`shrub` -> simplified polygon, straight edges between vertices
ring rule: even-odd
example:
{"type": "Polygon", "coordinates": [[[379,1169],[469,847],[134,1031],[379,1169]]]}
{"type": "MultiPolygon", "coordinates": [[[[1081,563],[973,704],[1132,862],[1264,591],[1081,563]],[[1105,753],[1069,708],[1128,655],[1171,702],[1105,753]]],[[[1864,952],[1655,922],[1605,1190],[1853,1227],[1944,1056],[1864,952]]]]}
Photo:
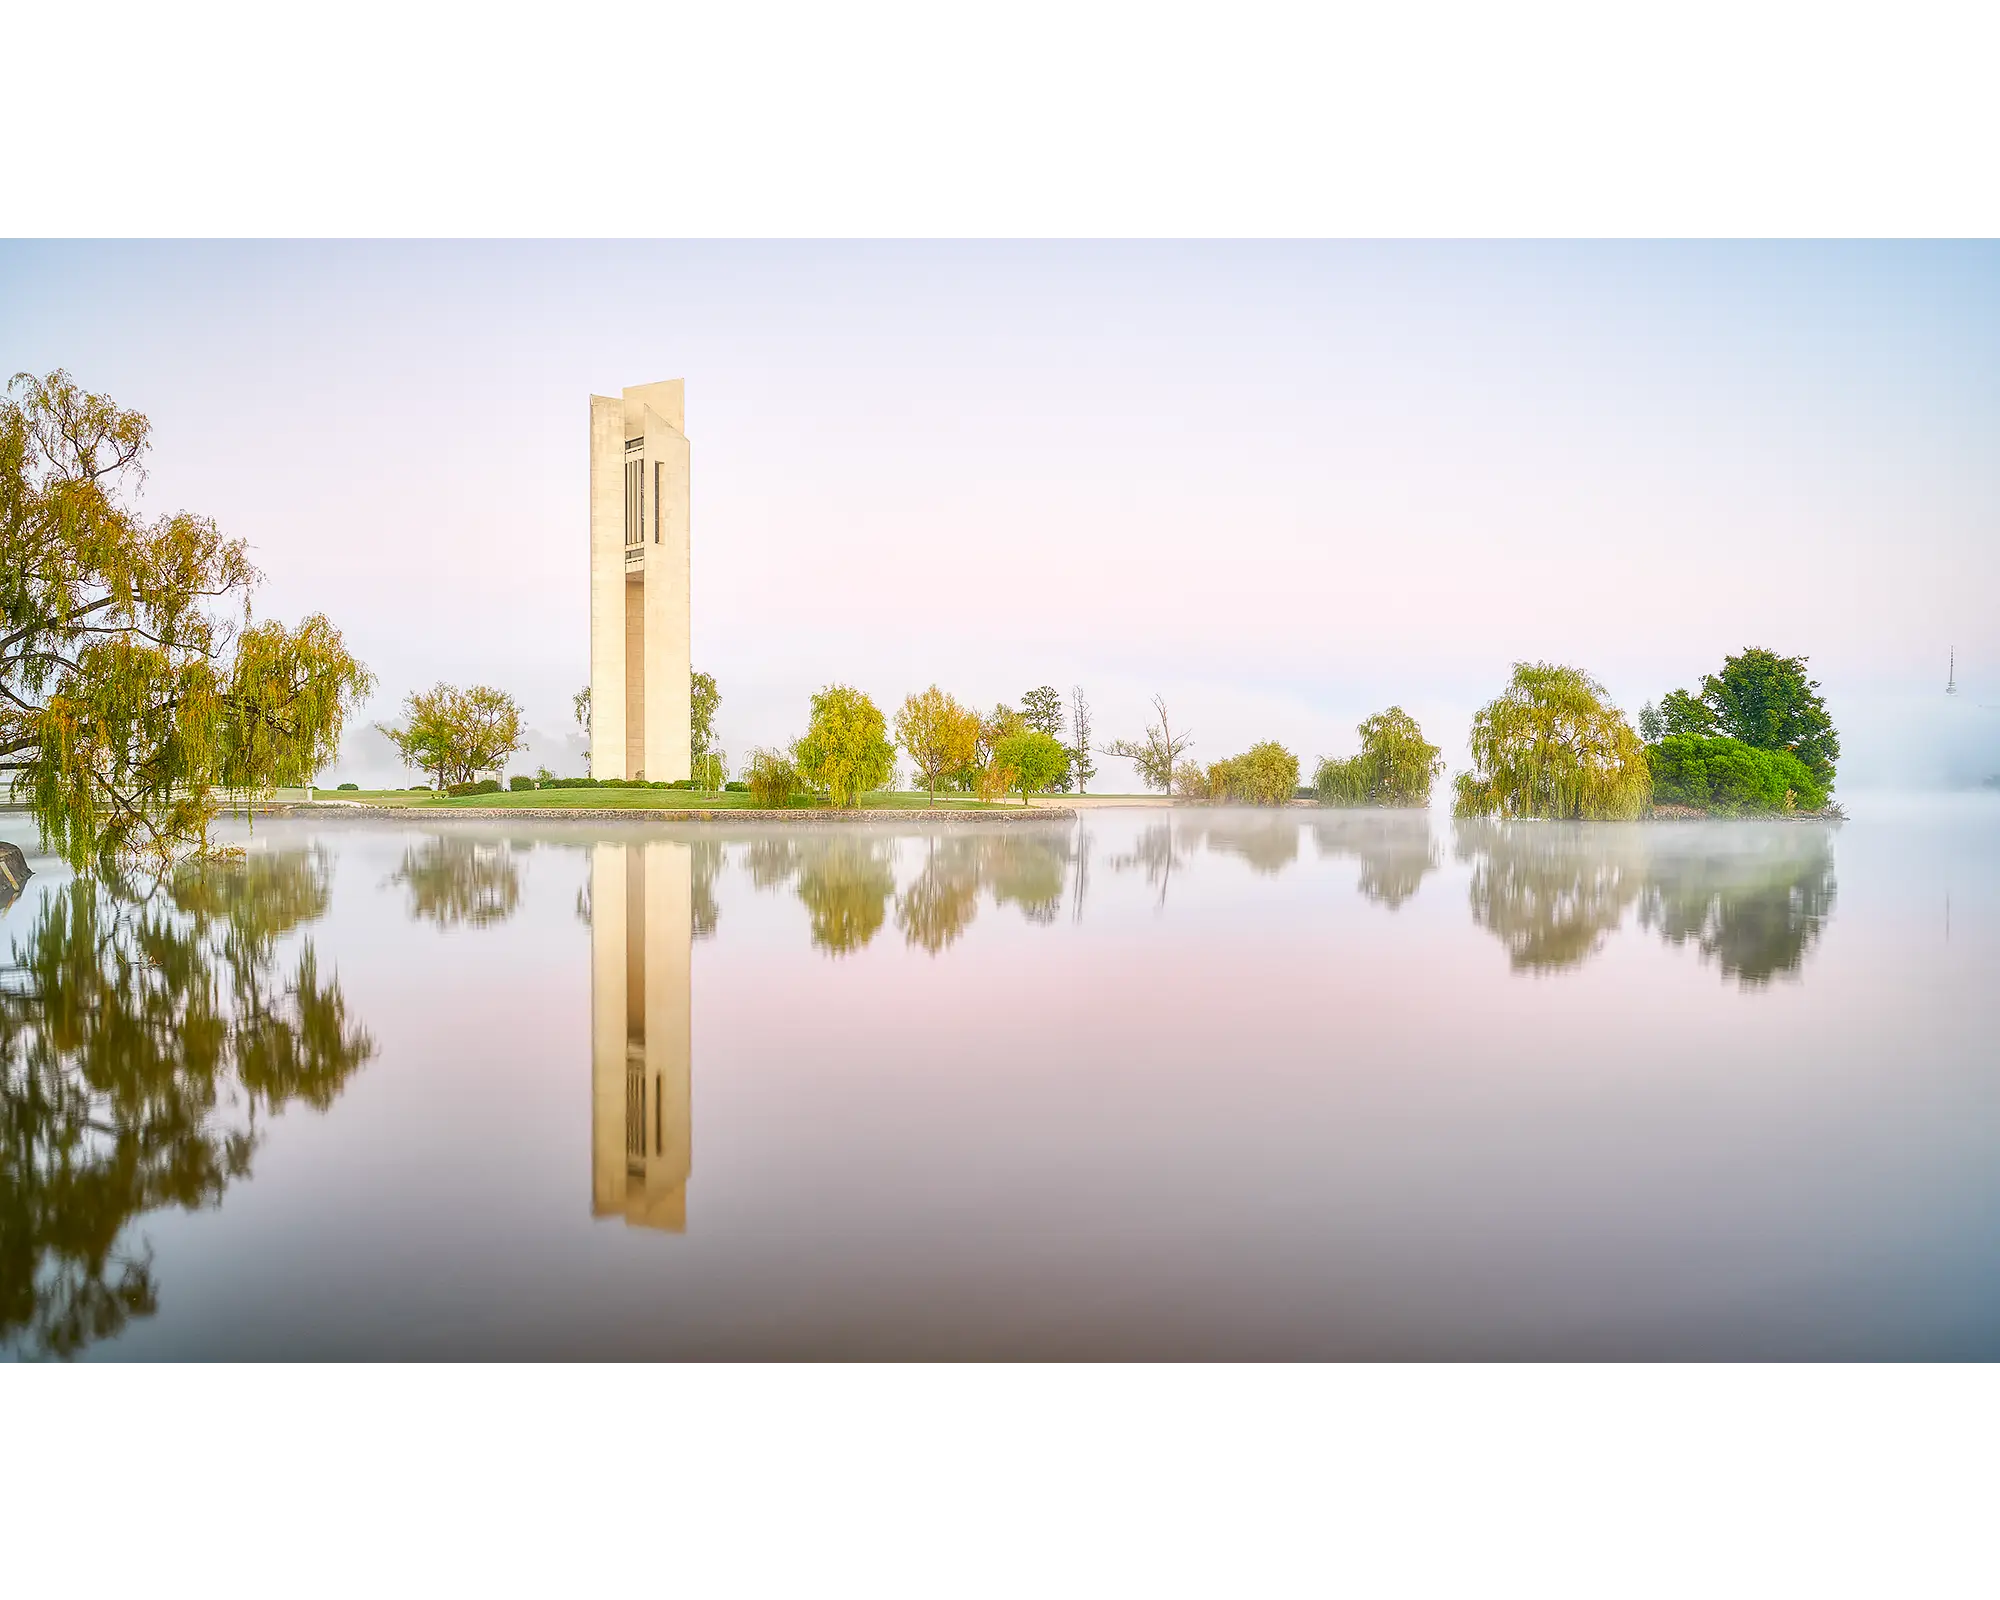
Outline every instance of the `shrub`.
{"type": "Polygon", "coordinates": [[[1172,770],[1171,781],[1173,792],[1188,800],[1207,802],[1211,797],[1211,773],[1226,763],[1217,763],[1206,769],[1199,762],[1188,761],[1180,764],[1172,770]]]}
{"type": "Polygon", "coordinates": [[[508,785],[510,790],[514,792],[533,791],[536,787],[536,779],[521,775],[514,775],[509,780],[508,785]]]}
{"type": "Polygon", "coordinates": [[[411,785],[408,792],[431,792],[432,787],[428,782],[411,785]]]}
{"type": "Polygon", "coordinates": [[[1723,816],[1824,808],[1829,791],[1792,751],[1759,749],[1723,735],[1673,734],[1646,748],[1656,804],[1685,805],[1723,816]]]}
{"type": "Polygon", "coordinates": [[[739,793],[745,793],[750,791],[750,784],[744,781],[730,780],[723,785],[724,792],[739,793]]]}
{"type": "Polygon", "coordinates": [[[543,789],[570,789],[591,788],[599,786],[599,780],[591,777],[578,777],[560,778],[551,776],[539,780],[539,787],[543,789]]]}
{"type": "Polygon", "coordinates": [[[454,783],[447,786],[446,793],[454,797],[500,793],[503,787],[497,779],[485,779],[483,780],[454,783]]]}
{"type": "Polygon", "coordinates": [[[337,786],[337,792],[342,791],[358,791],[359,785],[354,782],[343,782],[337,786]]]}
{"type": "Polygon", "coordinates": [[[780,752],[767,749],[753,750],[748,769],[748,788],[760,807],[773,808],[786,806],[798,782],[797,771],[790,759],[780,752]]]}
{"type": "Polygon", "coordinates": [[[687,791],[697,791],[701,787],[696,779],[689,778],[667,782],[662,782],[658,787],[687,791]]]}

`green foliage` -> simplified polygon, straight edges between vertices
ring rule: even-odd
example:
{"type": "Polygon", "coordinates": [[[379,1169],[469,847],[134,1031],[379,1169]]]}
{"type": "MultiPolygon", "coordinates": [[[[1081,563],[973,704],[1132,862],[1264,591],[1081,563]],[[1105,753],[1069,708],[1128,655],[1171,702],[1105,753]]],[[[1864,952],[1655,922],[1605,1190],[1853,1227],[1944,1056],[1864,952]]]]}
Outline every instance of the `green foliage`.
{"type": "Polygon", "coordinates": [[[1649,743],[1656,742],[1665,736],[1667,731],[1665,719],[1660,711],[1651,701],[1642,705],[1637,717],[1637,727],[1642,739],[1649,743]]]}
{"type": "Polygon", "coordinates": [[[1357,756],[1341,761],[1322,759],[1314,779],[1314,794],[1322,805],[1427,807],[1435,779],[1445,770],[1441,750],[1425,741],[1417,721],[1401,708],[1394,705],[1357,725],[1363,748],[1357,756]]]}
{"type": "Polygon", "coordinates": [[[753,750],[747,770],[748,788],[760,808],[777,808],[785,806],[798,786],[798,773],[792,761],[782,752],[761,748],[753,750]]]}
{"type": "Polygon", "coordinates": [[[1716,719],[1710,708],[1685,690],[1674,690],[1663,696],[1655,721],[1660,731],[1656,737],[1679,735],[1709,736],[1716,731],[1716,719]]]}
{"type": "Polygon", "coordinates": [[[1626,820],[1639,816],[1650,799],[1651,779],[1643,745],[1600,684],[1576,668],[1524,662],[1516,664],[1508,689],[1474,716],[1470,739],[1473,770],[1457,777],[1455,812],[1462,817],[1534,817],[1586,820],[1626,820]]]}
{"type": "Polygon", "coordinates": [[[484,685],[463,689],[440,683],[427,693],[412,692],[405,701],[405,727],[400,729],[378,724],[378,729],[395,745],[404,763],[434,775],[440,787],[471,782],[479,772],[494,770],[523,746],[523,719],[519,705],[505,692],[484,685]]]}
{"type": "Polygon", "coordinates": [[[1289,803],[1298,785],[1299,767],[1297,757],[1275,741],[1263,741],[1241,755],[1213,762],[1204,772],[1185,763],[1181,771],[1181,791],[1189,797],[1202,799],[1214,804],[1277,806],[1289,803]]]}
{"type": "Polygon", "coordinates": [[[976,763],[981,724],[978,715],[933,684],[923,692],[907,696],[895,717],[896,741],[909,753],[919,778],[935,802],[937,789],[971,769],[976,763]]]}
{"type": "Polygon", "coordinates": [[[1069,768],[1069,752],[1053,734],[1024,727],[1002,739],[994,750],[994,764],[1013,773],[1013,787],[1026,803],[1027,795],[1047,791],[1067,775],[1069,768]]]}
{"type": "Polygon", "coordinates": [[[1819,787],[1831,792],[1841,746],[1819,691],[1820,685],[1806,677],[1807,657],[1783,657],[1767,649],[1752,647],[1726,658],[1722,672],[1703,677],[1699,701],[1679,690],[1662,700],[1668,734],[1698,733],[1719,735],[1762,750],[1791,752],[1808,769],[1819,787]]]}
{"type": "Polygon", "coordinates": [[[1721,815],[1764,812],[1817,811],[1827,805],[1828,793],[1804,764],[1788,750],[1762,750],[1732,738],[1673,735],[1647,747],[1655,804],[1681,805],[1721,815]]]}
{"type": "Polygon", "coordinates": [[[720,702],[719,692],[712,675],[693,670],[690,675],[690,700],[691,760],[697,764],[710,753],[715,738],[714,721],[720,702]]]}
{"type": "Polygon", "coordinates": [[[1044,685],[1029,690],[1022,697],[1019,717],[1028,729],[1060,740],[1063,731],[1064,717],[1063,699],[1060,692],[1052,686],[1044,685]]]}
{"type": "Polygon", "coordinates": [[[868,696],[851,686],[831,685],[812,697],[808,731],[793,749],[799,777],[809,786],[825,794],[833,807],[856,806],[860,795],[883,784],[894,763],[894,751],[883,715],[868,696]]]}
{"type": "Polygon", "coordinates": [[[497,793],[501,792],[502,784],[495,779],[457,782],[446,785],[445,793],[453,797],[497,793]]]}
{"type": "Polygon", "coordinates": [[[724,792],[737,793],[749,792],[751,787],[747,782],[734,780],[730,780],[723,785],[724,792]]]}
{"type": "Polygon", "coordinates": [[[537,779],[522,775],[512,775],[508,781],[508,786],[511,791],[516,792],[534,791],[537,786],[537,779]]]}
{"type": "Polygon", "coordinates": [[[588,685],[576,691],[572,699],[573,716],[587,738],[592,730],[592,691],[588,685]]]}
{"type": "Polygon", "coordinates": [[[358,783],[352,782],[343,782],[337,786],[337,791],[358,791],[359,787],[358,783]]]}
{"type": "Polygon", "coordinates": [[[260,579],[242,541],[225,538],[210,520],[183,511],[145,522],[122,498],[143,479],[150,427],[144,416],[82,391],[59,370],[43,380],[19,373],[0,399],[0,770],[35,817],[44,843],[76,868],[108,868],[142,855],[162,866],[191,851],[204,851],[223,788],[266,794],[277,785],[306,784],[337,749],[347,716],[374,684],[327,618],[311,616],[296,629],[250,619],[249,596],[260,579]]]}
{"type": "Polygon", "coordinates": [[[1148,726],[1141,740],[1117,740],[1105,747],[1103,753],[1133,762],[1145,786],[1167,791],[1175,784],[1182,770],[1181,756],[1193,743],[1191,735],[1185,731],[1177,734],[1172,730],[1169,715],[1163,697],[1156,695],[1153,700],[1157,720],[1148,726]]]}

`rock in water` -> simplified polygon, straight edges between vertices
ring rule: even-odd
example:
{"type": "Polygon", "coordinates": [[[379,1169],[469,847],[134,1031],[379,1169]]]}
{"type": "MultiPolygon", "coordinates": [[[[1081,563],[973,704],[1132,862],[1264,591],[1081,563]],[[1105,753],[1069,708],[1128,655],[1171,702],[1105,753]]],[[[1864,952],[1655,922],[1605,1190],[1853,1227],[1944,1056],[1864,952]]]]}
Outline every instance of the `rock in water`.
{"type": "Polygon", "coordinates": [[[0,842],[0,909],[12,902],[22,890],[32,873],[20,848],[12,843],[0,842]]]}

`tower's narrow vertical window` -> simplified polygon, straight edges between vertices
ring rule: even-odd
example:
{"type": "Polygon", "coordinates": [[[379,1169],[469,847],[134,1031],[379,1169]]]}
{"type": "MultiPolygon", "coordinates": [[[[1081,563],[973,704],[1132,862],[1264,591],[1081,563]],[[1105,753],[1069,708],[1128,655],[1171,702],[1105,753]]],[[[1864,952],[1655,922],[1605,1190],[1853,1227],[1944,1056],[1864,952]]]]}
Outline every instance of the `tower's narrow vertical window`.
{"type": "Polygon", "coordinates": [[[654,488],[655,492],[653,505],[654,513],[653,525],[654,539],[655,544],[660,543],[661,527],[661,497],[663,463],[655,461],[654,488]]]}

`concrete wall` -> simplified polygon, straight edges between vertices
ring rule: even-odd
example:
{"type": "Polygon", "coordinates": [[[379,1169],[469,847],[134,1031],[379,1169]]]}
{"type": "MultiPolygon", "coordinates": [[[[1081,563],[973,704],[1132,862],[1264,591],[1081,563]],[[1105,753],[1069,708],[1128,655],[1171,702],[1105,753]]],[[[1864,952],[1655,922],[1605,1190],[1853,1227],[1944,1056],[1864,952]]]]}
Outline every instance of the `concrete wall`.
{"type": "Polygon", "coordinates": [[[644,776],[651,781],[674,781],[690,777],[690,448],[683,431],[684,389],[682,379],[627,388],[619,398],[591,397],[592,775],[600,778],[644,776]],[[627,439],[643,439],[639,512],[643,541],[629,552],[625,544],[627,439]]]}
{"type": "Polygon", "coordinates": [[[591,583],[590,685],[592,693],[591,776],[625,777],[625,587],[623,549],[624,485],[623,474],[624,406],[620,399],[592,396],[590,402],[589,525],[588,548],[591,583]]]}

